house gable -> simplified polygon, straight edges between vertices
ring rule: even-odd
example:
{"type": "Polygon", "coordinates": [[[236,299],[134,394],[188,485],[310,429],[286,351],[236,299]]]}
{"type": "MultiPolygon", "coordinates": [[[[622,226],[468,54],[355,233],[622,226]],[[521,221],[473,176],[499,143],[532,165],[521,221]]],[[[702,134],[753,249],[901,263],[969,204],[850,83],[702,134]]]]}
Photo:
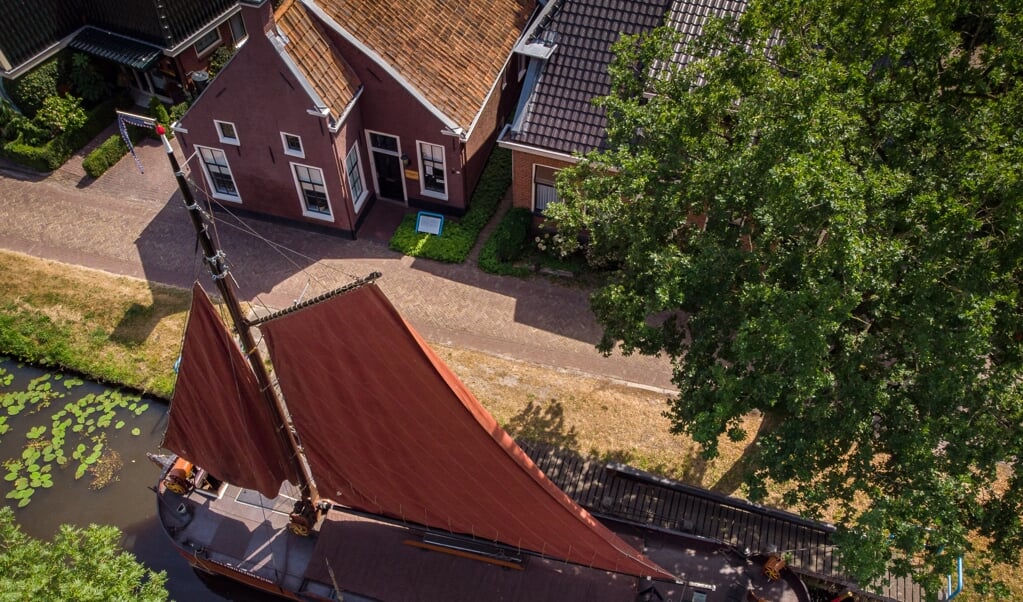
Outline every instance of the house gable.
{"type": "MultiPolygon", "coordinates": [[[[300,81],[302,74],[295,69],[298,60],[288,54],[291,49],[303,46],[301,42],[286,43],[275,28],[250,21],[248,41],[209,85],[183,117],[179,126],[181,143],[188,155],[193,183],[209,197],[231,204],[234,200],[246,211],[354,233],[354,219],[346,184],[339,169],[337,139],[328,119],[316,104],[322,101],[318,94],[311,95],[309,82],[300,81]],[[215,155],[229,169],[237,198],[218,196],[209,169],[203,165],[203,153],[215,155]],[[303,184],[319,195],[314,206],[303,193],[303,184]],[[224,137],[224,123],[229,124],[230,139],[224,137]]],[[[355,101],[353,90],[350,95],[334,98],[346,107],[355,101]]]]}
{"type": "Polygon", "coordinates": [[[418,0],[302,0],[339,34],[405,87],[449,128],[457,133],[468,132],[508,61],[512,49],[535,9],[536,0],[492,0],[488,2],[473,0],[449,0],[442,2],[418,0]]]}

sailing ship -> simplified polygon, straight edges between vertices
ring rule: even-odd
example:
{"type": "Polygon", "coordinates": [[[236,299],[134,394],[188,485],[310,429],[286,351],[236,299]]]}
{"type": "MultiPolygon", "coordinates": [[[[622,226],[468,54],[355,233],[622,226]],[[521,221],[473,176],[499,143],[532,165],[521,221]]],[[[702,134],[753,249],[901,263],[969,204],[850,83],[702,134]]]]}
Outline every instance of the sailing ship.
{"type": "MultiPolygon", "coordinates": [[[[195,285],[163,447],[169,451],[157,488],[158,516],[175,549],[198,571],[226,577],[295,600],[710,600],[755,600],[747,577],[739,589],[719,585],[742,581],[743,571],[755,573],[744,559],[726,558],[686,535],[595,518],[549,480],[389,302],[375,282],[379,273],[282,311],[254,320],[244,315],[227,277],[225,257],[213,244],[203,215],[162,131],[163,142],[211,272],[233,322],[233,336],[201,286],[195,285]],[[272,367],[272,377],[263,355],[264,345],[272,367]]],[[[805,595],[782,578],[772,584],[773,600],[805,601],[805,595]]]]}

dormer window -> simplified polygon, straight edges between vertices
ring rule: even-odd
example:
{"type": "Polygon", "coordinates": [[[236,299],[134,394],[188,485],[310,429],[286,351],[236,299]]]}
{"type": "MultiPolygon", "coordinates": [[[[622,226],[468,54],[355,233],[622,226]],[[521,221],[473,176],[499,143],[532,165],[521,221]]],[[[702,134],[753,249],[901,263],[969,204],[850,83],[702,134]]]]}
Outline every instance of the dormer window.
{"type": "Polygon", "coordinates": [[[303,158],[304,156],[304,152],[301,137],[296,135],[283,132],[281,132],[282,141],[284,152],[286,155],[303,158]]]}
{"type": "Polygon", "coordinates": [[[229,144],[238,146],[240,143],[235,125],[234,123],[224,121],[214,120],[219,139],[221,143],[229,144]]]}

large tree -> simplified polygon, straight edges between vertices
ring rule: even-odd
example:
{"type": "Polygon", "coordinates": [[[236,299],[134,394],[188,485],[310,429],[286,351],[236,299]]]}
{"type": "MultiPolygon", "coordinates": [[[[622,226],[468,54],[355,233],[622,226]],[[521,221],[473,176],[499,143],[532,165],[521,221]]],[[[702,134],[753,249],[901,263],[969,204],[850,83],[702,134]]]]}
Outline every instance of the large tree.
{"type": "Polygon", "coordinates": [[[839,517],[842,562],[865,583],[877,577],[891,561],[898,572],[913,572],[931,588],[971,546],[967,535],[989,536],[994,559],[1019,563],[1023,539],[1023,505],[1021,363],[1023,356],[1023,17],[1019,0],[754,0],[739,22],[711,24],[687,67],[672,67],[675,47],[666,34],[621,40],[612,70],[612,95],[601,100],[608,113],[610,148],[559,174],[560,203],[547,209],[567,251],[584,234],[590,259],[611,267],[611,279],[591,300],[605,332],[600,349],[670,355],[679,392],[667,411],[677,432],[691,435],[712,458],[721,436],[744,439],[740,418],[754,411],[765,412],[767,426],[757,437],[748,494],[761,499],[771,482],[786,486],[788,502],[807,511],[839,517]]]}
{"type": "Polygon", "coordinates": [[[120,601],[161,602],[167,600],[166,575],[148,570],[132,556],[119,548],[120,531],[115,527],[92,525],[84,529],[63,525],[50,544],[27,536],[17,523],[12,508],[0,506],[0,600],[13,601],[44,600],[48,601],[101,602],[120,601]]]}

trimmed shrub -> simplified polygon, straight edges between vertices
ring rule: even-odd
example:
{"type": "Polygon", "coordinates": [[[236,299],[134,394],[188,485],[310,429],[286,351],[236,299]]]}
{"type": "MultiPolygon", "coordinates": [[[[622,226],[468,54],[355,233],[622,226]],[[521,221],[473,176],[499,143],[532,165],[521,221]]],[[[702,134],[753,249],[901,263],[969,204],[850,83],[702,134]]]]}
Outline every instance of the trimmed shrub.
{"type": "Polygon", "coordinates": [[[120,134],[114,134],[89,153],[83,161],[83,167],[87,174],[95,178],[97,178],[114,165],[129,151],[120,134]]]}
{"type": "Polygon", "coordinates": [[[58,85],[60,78],[60,64],[59,55],[47,60],[23,75],[6,85],[10,97],[19,108],[26,116],[31,117],[40,109],[47,98],[58,95],[58,85]]]}
{"type": "MultiPolygon", "coordinates": [[[[38,171],[52,171],[64,164],[74,153],[102,131],[114,118],[115,102],[111,100],[98,106],[88,113],[83,125],[72,131],[67,131],[47,141],[30,143],[22,131],[17,138],[3,146],[2,155],[15,162],[38,171]]],[[[32,127],[39,128],[34,124],[25,120],[32,127]]]]}
{"type": "Polygon", "coordinates": [[[465,216],[459,220],[446,219],[442,236],[415,232],[415,215],[408,215],[397,228],[389,243],[390,248],[410,256],[427,258],[448,263],[460,263],[464,261],[475,244],[482,230],[493,216],[503,196],[511,184],[511,152],[506,149],[495,147],[484,169],[465,216]]]}

